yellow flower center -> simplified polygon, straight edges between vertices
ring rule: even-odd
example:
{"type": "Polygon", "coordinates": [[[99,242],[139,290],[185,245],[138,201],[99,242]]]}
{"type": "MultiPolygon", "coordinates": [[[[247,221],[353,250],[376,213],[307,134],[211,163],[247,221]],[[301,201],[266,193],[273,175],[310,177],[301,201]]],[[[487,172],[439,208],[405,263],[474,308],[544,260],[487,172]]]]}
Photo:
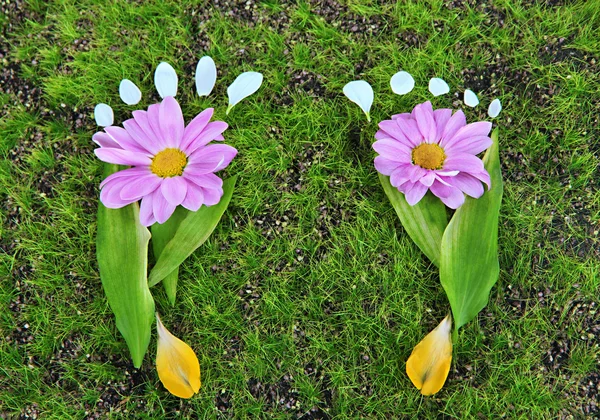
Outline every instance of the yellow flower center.
{"type": "Polygon", "coordinates": [[[433,170],[434,169],[441,169],[445,160],[446,156],[443,149],[438,144],[433,144],[423,143],[412,150],[412,158],[413,164],[417,165],[425,169],[433,170]]]}
{"type": "Polygon", "coordinates": [[[177,176],[181,176],[187,163],[187,156],[181,150],[174,148],[168,148],[161,151],[155,155],[150,166],[151,171],[158,176],[164,178],[177,176]]]}

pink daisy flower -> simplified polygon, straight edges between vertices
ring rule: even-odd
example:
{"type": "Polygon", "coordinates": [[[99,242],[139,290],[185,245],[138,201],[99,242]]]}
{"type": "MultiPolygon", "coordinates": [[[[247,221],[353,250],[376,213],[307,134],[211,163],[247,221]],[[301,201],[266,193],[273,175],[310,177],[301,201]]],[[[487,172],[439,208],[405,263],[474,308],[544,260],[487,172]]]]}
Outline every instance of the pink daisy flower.
{"type": "Polygon", "coordinates": [[[210,206],[218,203],[223,195],[222,180],[213,173],[226,167],[237,154],[236,148],[223,144],[208,144],[214,140],[224,140],[222,133],[229,127],[224,121],[209,122],[213,113],[212,107],[198,114],[186,127],[180,106],[172,96],[166,96],[160,104],[151,105],[147,111],[133,111],[133,118],[123,122],[124,128],[109,126],[94,135],[93,139],[100,147],[94,150],[96,155],[102,161],[115,164],[133,166],[108,176],[101,184],[100,200],[107,208],[120,208],[141,199],[140,218],[142,225],[149,226],[156,222],[163,224],[179,204],[191,211],[196,211],[203,205],[210,206]]]}
{"type": "Polygon", "coordinates": [[[460,207],[465,201],[464,193],[477,199],[484,193],[483,182],[490,188],[490,176],[484,168],[483,162],[476,156],[492,145],[492,140],[488,135],[493,125],[489,122],[478,122],[467,124],[464,113],[459,110],[452,115],[452,109],[439,109],[434,111],[429,101],[415,106],[412,112],[394,115],[391,120],[384,120],[379,125],[380,129],[375,135],[376,141],[372,146],[378,154],[374,161],[375,167],[381,174],[390,176],[390,183],[405,195],[407,202],[411,205],[418,203],[429,190],[442,200],[444,204],[453,209],[460,207]]]}

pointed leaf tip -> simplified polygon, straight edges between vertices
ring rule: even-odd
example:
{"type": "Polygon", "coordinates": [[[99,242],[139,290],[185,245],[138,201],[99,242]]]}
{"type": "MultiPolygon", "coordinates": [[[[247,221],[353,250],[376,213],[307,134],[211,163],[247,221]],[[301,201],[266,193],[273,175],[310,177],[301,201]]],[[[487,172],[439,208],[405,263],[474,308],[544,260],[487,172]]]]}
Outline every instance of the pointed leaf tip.
{"type": "Polygon", "coordinates": [[[502,107],[501,103],[499,99],[494,99],[490,104],[488,110],[488,114],[491,118],[495,118],[498,116],[502,109],[502,107]]]}
{"type": "Polygon", "coordinates": [[[112,109],[109,105],[102,103],[95,105],[94,112],[94,117],[96,122],[98,126],[105,127],[111,126],[114,122],[114,114],[112,109]]]}
{"type": "Polygon", "coordinates": [[[197,92],[199,96],[208,96],[213,89],[216,82],[217,76],[217,71],[215,63],[213,59],[208,56],[203,56],[199,61],[196,68],[195,79],[196,86],[197,92]]]}
{"type": "Polygon", "coordinates": [[[475,107],[479,104],[479,100],[477,96],[472,90],[466,89],[464,93],[464,103],[468,106],[473,108],[475,107]]]}
{"type": "Polygon", "coordinates": [[[368,82],[361,80],[357,81],[353,81],[348,83],[344,86],[343,91],[344,95],[351,101],[357,104],[363,111],[367,117],[368,121],[370,121],[370,110],[373,103],[374,98],[374,94],[373,90],[371,86],[368,82]]]}
{"type": "Polygon", "coordinates": [[[128,105],[134,105],[140,102],[142,95],[140,90],[131,80],[127,79],[123,79],[120,83],[119,88],[119,94],[122,101],[128,105]]]}
{"type": "Polygon", "coordinates": [[[226,114],[237,104],[242,100],[256,92],[262,84],[263,80],[263,74],[256,72],[246,72],[241,74],[240,74],[228,88],[227,90],[229,101],[229,105],[226,114]]]}
{"type": "Polygon", "coordinates": [[[154,76],[154,80],[156,88],[162,99],[168,96],[176,96],[177,92],[178,77],[173,67],[169,64],[165,62],[161,62],[157,67],[154,76]]]}
{"type": "Polygon", "coordinates": [[[432,78],[429,82],[429,90],[435,97],[440,96],[444,94],[447,94],[450,90],[448,85],[443,79],[439,78],[432,78]]]}
{"type": "Polygon", "coordinates": [[[412,91],[415,85],[414,78],[408,72],[404,71],[400,71],[392,76],[390,83],[392,90],[395,94],[402,95],[406,94],[412,91]]]}

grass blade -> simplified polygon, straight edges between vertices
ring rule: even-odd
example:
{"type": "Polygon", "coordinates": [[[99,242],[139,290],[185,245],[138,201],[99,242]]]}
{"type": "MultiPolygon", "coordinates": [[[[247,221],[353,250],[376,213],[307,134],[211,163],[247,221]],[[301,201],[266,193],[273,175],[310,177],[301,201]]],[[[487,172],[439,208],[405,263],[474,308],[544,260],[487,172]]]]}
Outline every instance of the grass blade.
{"type": "Polygon", "coordinates": [[[442,241],[440,279],[450,302],[457,329],[473,319],[488,302],[490,290],[497,281],[499,274],[498,249],[498,220],[503,191],[502,177],[499,160],[498,133],[496,129],[492,135],[493,144],[486,153],[483,160],[491,179],[491,189],[478,199],[467,197],[465,203],[456,211],[445,232],[442,241]]]}
{"type": "Polygon", "coordinates": [[[401,221],[404,228],[412,239],[433,264],[439,267],[441,244],[444,231],[448,223],[445,205],[439,199],[429,192],[414,206],[408,204],[403,194],[390,184],[389,177],[379,174],[380,181],[387,196],[401,221]]]}
{"type": "Polygon", "coordinates": [[[159,257],[156,264],[150,274],[149,281],[149,287],[153,286],[162,280],[177,268],[190,255],[200,246],[206,241],[215,228],[229,204],[234,188],[237,177],[236,175],[224,181],[223,186],[224,193],[219,203],[209,207],[203,206],[196,212],[190,212],[181,223],[177,231],[174,236],[165,247],[159,257]]]}
{"type": "MultiPolygon", "coordinates": [[[[141,225],[139,218],[139,207],[137,203],[131,204],[120,209],[109,209],[99,203],[97,223],[97,256],[101,280],[109,304],[116,318],[117,327],[125,339],[130,351],[134,366],[140,368],[149,343],[154,317],[154,301],[147,285],[147,259],[150,234],[147,228],[141,225]]],[[[105,169],[106,176],[119,170],[119,166],[106,164],[105,169]]]]}

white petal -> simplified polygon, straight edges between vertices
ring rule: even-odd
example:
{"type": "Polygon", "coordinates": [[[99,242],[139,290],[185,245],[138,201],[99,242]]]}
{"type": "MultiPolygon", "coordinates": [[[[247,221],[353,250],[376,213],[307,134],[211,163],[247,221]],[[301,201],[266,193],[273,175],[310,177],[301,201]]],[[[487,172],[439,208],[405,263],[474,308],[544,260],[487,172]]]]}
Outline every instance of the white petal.
{"type": "Polygon", "coordinates": [[[94,109],[94,117],[97,125],[104,127],[111,126],[114,121],[114,114],[112,109],[109,105],[102,103],[96,105],[94,109]]]}
{"type": "Polygon", "coordinates": [[[154,75],[154,79],[155,85],[159,94],[163,98],[170,96],[176,96],[177,92],[178,77],[175,71],[171,65],[165,62],[161,62],[157,67],[154,75]]]}
{"type": "Polygon", "coordinates": [[[263,74],[256,72],[247,72],[240,74],[228,88],[227,91],[229,99],[229,105],[225,113],[228,114],[233,107],[243,99],[251,95],[257,91],[261,85],[263,80],[263,74]]]}
{"type": "Polygon", "coordinates": [[[414,79],[408,72],[404,71],[400,71],[392,76],[390,83],[393,92],[399,95],[403,95],[408,93],[414,89],[415,83],[414,79]]]}
{"type": "Polygon", "coordinates": [[[488,111],[488,115],[492,118],[496,118],[499,114],[502,109],[502,107],[501,103],[499,99],[494,99],[489,106],[488,111]]]}
{"type": "Polygon", "coordinates": [[[440,78],[432,78],[429,82],[429,90],[435,97],[448,93],[450,90],[448,84],[442,79],[440,78]]]}
{"type": "Polygon", "coordinates": [[[473,91],[472,91],[468,89],[464,91],[464,102],[467,106],[475,108],[479,103],[479,101],[476,95],[473,91]]]}
{"type": "Polygon", "coordinates": [[[212,58],[208,56],[203,56],[199,61],[196,68],[195,78],[196,86],[197,91],[199,96],[208,96],[211,92],[215,84],[217,76],[217,70],[214,62],[212,58]]]}
{"type": "Polygon", "coordinates": [[[370,117],[369,113],[374,99],[374,93],[372,88],[370,84],[365,81],[360,80],[347,83],[343,88],[343,92],[350,100],[358,105],[363,111],[366,115],[368,121],[370,121],[370,117]]]}
{"type": "Polygon", "coordinates": [[[133,82],[128,79],[124,79],[120,82],[119,91],[120,97],[122,101],[128,105],[134,105],[140,102],[142,94],[140,90],[133,82]]]}

